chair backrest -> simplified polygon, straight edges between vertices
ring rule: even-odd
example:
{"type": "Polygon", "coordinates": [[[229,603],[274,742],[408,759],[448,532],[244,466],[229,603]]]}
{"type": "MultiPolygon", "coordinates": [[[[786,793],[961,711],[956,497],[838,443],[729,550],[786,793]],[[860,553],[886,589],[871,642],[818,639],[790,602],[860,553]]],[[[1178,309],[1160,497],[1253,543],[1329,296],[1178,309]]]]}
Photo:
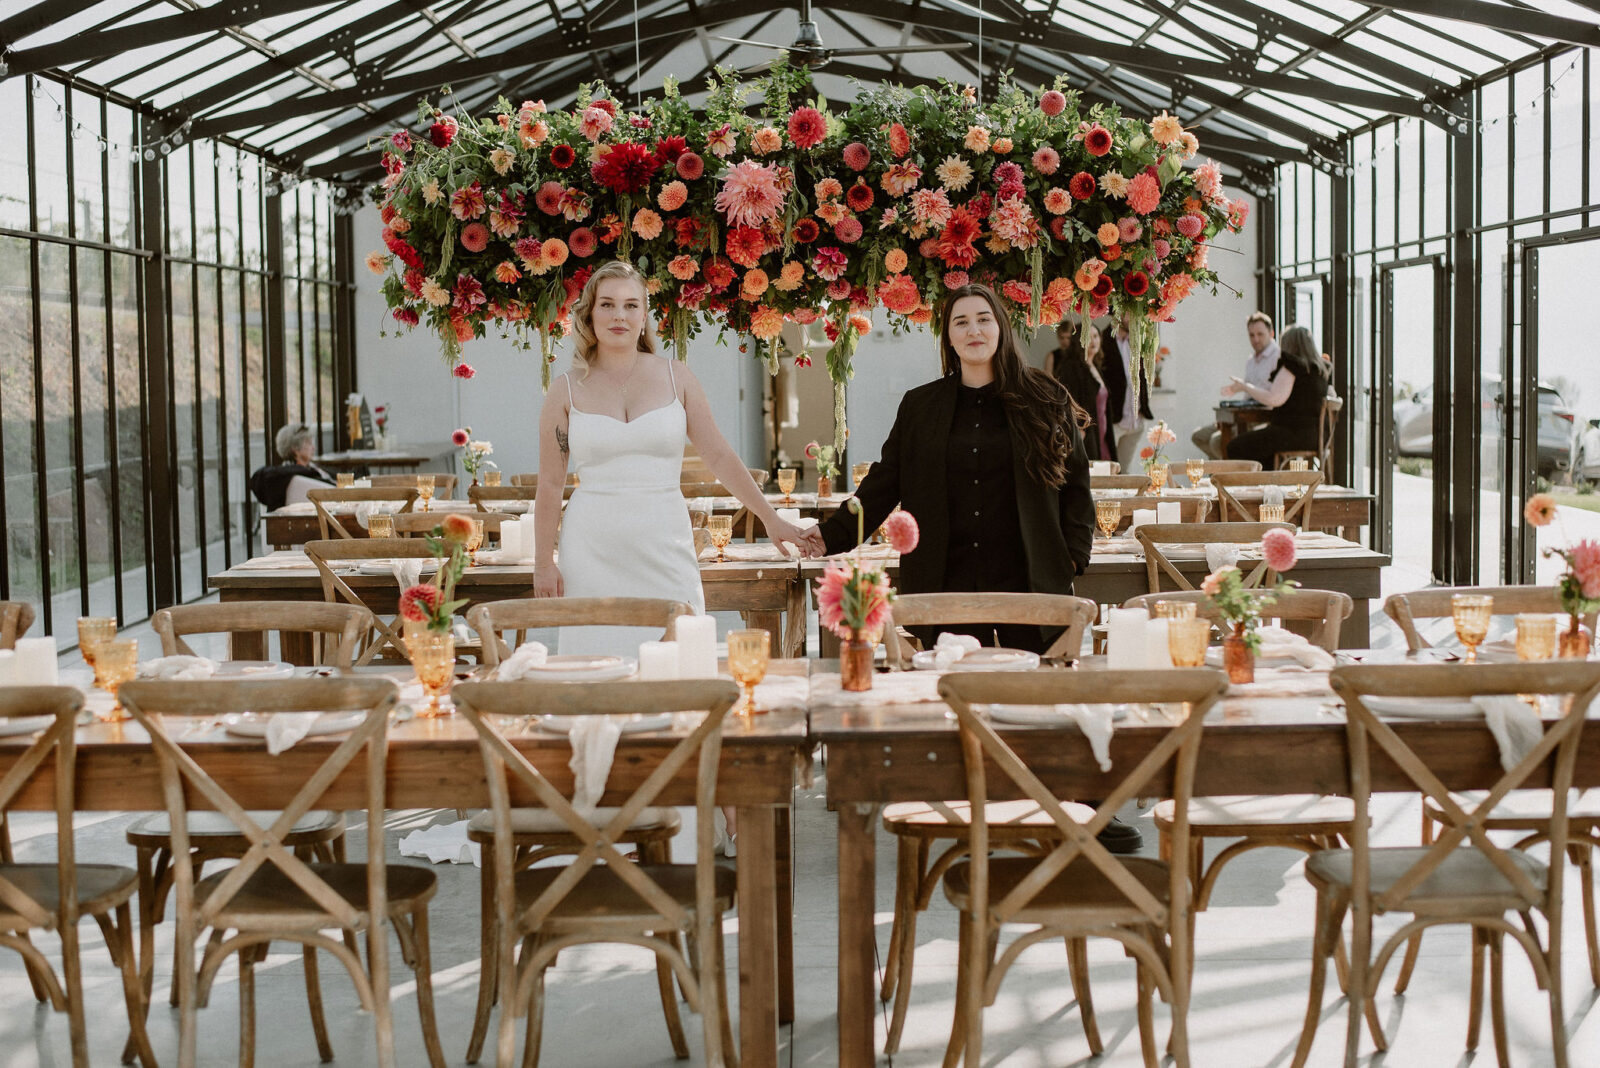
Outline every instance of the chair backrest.
{"type": "Polygon", "coordinates": [[[484,512],[491,511],[484,502],[520,501],[530,503],[535,499],[535,487],[531,486],[502,485],[493,487],[477,485],[468,488],[468,500],[475,505],[478,510],[484,512]]]}
{"type": "Polygon", "coordinates": [[[1256,472],[1263,470],[1260,461],[1241,459],[1216,459],[1204,461],[1204,475],[1209,477],[1219,474],[1230,474],[1256,472]]]}
{"type": "MultiPolygon", "coordinates": [[[[306,554],[318,571],[321,579],[324,600],[329,603],[343,603],[365,606],[365,601],[335,570],[334,565],[339,562],[384,559],[433,559],[433,553],[422,538],[398,538],[384,539],[332,539],[308,542],[305,546],[306,554]]],[[[409,659],[399,628],[398,618],[389,622],[374,614],[373,621],[374,640],[368,642],[358,655],[354,666],[365,666],[387,647],[392,647],[402,659],[409,659]]]]}
{"type": "MultiPolygon", "coordinates": [[[[1173,857],[1188,857],[1188,809],[1203,723],[1209,709],[1227,690],[1226,675],[1211,669],[1178,669],[1166,671],[1018,672],[951,673],[941,678],[938,691],[957,715],[970,805],[971,914],[1004,924],[1071,863],[1087,863],[1111,882],[1150,925],[1187,934],[1189,877],[1184,863],[1171,864],[1168,903],[1164,904],[1095,839],[1110,822],[1121,806],[1136,797],[1167,793],[1166,783],[1150,784],[1171,763],[1171,796],[1176,802],[1171,838],[1173,857]],[[995,704],[1031,705],[1098,704],[1107,702],[1184,703],[1184,710],[1158,743],[1130,769],[1127,756],[1093,792],[1102,798],[1090,823],[1080,824],[1066,813],[1056,791],[1046,786],[975,706],[995,704]],[[985,814],[992,768],[1006,785],[993,793],[1002,797],[1024,796],[1050,815],[1061,840],[1005,898],[991,903],[988,893],[989,839],[985,814]]],[[[1173,975],[1186,969],[1184,937],[1172,937],[1173,975]]],[[[1062,736],[1061,745],[1084,745],[1083,760],[1092,761],[1086,742],[1062,736]]]]}
{"type": "Polygon", "coordinates": [[[1600,692],[1600,663],[1562,660],[1537,663],[1474,666],[1436,665],[1340,666],[1330,672],[1330,683],[1346,704],[1352,798],[1356,807],[1347,837],[1353,850],[1352,894],[1358,904],[1368,898],[1370,881],[1368,809],[1372,788],[1370,743],[1376,742],[1385,763],[1392,763],[1434,803],[1442,823],[1439,835],[1422,856],[1372,900],[1376,912],[1398,908],[1466,839],[1489,860],[1524,904],[1519,911],[1538,907],[1550,915],[1552,902],[1559,908],[1568,824],[1566,814],[1580,731],[1594,699],[1600,692]],[[1366,706],[1367,696],[1472,698],[1481,695],[1519,695],[1523,694],[1565,695],[1568,699],[1561,715],[1517,764],[1505,772],[1469,814],[1427,761],[1366,706]],[[1484,831],[1486,819],[1511,790],[1519,788],[1540,769],[1550,772],[1551,820],[1546,829],[1553,859],[1542,890],[1484,831]]]}
{"type": "Polygon", "coordinates": [[[1317,488],[1324,481],[1319,471],[1263,471],[1246,473],[1218,474],[1210,478],[1217,491],[1219,507],[1218,521],[1255,522],[1258,516],[1258,509],[1249,508],[1240,502],[1235,491],[1247,487],[1277,486],[1286,490],[1299,486],[1301,491],[1299,497],[1291,497],[1286,491],[1284,501],[1284,520],[1304,528],[1310,527],[1313,500],[1317,488]]]}
{"type": "Polygon", "coordinates": [[[381,474],[369,476],[372,488],[416,488],[417,475],[433,475],[435,482],[434,499],[447,499],[452,497],[457,483],[457,476],[449,474],[426,472],[418,472],[414,474],[381,474]]]}
{"type": "MultiPolygon", "coordinates": [[[[63,940],[76,944],[76,926],[79,913],[73,831],[76,755],[76,720],[85,703],[82,693],[74,687],[21,686],[0,688],[0,719],[47,716],[55,718],[19,755],[12,759],[0,781],[0,822],[17,796],[54,751],[54,797],[57,819],[57,873],[61,889],[55,914],[11,881],[0,876],[0,911],[21,916],[28,925],[59,930],[63,940]]],[[[66,1004],[53,969],[47,965],[32,970],[45,979],[55,1005],[66,1004]]],[[[43,961],[37,950],[22,950],[20,941],[8,939],[6,944],[24,954],[25,959],[43,961]]],[[[69,988],[80,982],[74,971],[66,972],[69,988]]]]}
{"type": "MultiPolygon", "coordinates": [[[[317,927],[379,930],[387,915],[385,856],[381,835],[374,835],[367,851],[365,906],[349,901],[283,842],[296,823],[320,801],[331,785],[365,752],[365,794],[368,828],[383,828],[385,815],[386,729],[399,690],[390,679],[369,676],[258,681],[136,681],[125,684],[118,693],[123,704],[149,735],[156,755],[172,834],[172,869],[177,908],[180,998],[195,980],[193,957],[197,933],[207,927],[238,928],[250,923],[247,906],[235,914],[234,899],[254,874],[270,865],[308,898],[307,914],[322,913],[317,927]],[[245,711],[259,715],[306,712],[363,714],[350,731],[302,782],[280,811],[251,812],[233,796],[238,784],[228,776],[215,777],[182,742],[195,719],[245,711]],[[197,907],[194,896],[194,873],[188,829],[192,797],[196,807],[217,809],[252,845],[197,907]]],[[[370,996],[387,1000],[387,937],[380,932],[368,940],[370,974],[379,978],[368,987],[356,979],[364,1004],[370,996]]],[[[357,978],[366,970],[341,941],[316,935],[310,943],[337,956],[357,978]]],[[[308,918],[301,916],[281,920],[304,938],[308,918]]],[[[263,748],[259,760],[272,761],[263,748]]]]}
{"type": "Polygon", "coordinates": [[[1023,624],[1064,628],[1061,634],[1046,651],[1045,656],[1077,657],[1081,649],[1084,630],[1095,618],[1098,609],[1094,602],[1076,596],[1034,593],[1002,593],[942,593],[903,595],[894,602],[885,632],[891,662],[903,664],[909,660],[910,649],[895,631],[896,626],[929,626],[969,624],[1023,624]]]}
{"type": "Polygon", "coordinates": [[[315,508],[322,538],[355,538],[344,526],[328,512],[326,505],[330,503],[376,503],[401,501],[401,506],[396,510],[397,514],[410,513],[418,497],[414,484],[409,488],[326,488],[309,491],[307,497],[315,508]]]}
{"type": "Polygon", "coordinates": [[[1090,475],[1091,491],[1098,490],[1127,490],[1142,491],[1150,485],[1150,481],[1146,476],[1139,474],[1115,474],[1111,475],[1090,475]]]}
{"type": "MultiPolygon", "coordinates": [[[[1277,595],[1273,603],[1261,606],[1260,613],[1264,618],[1291,621],[1308,621],[1312,624],[1308,640],[1331,654],[1338,648],[1343,623],[1353,612],[1353,601],[1348,595],[1339,591],[1292,589],[1277,595]]],[[[1198,590],[1143,594],[1127,600],[1122,607],[1152,610],[1155,603],[1171,601],[1196,603],[1198,615],[1220,625],[1222,621],[1220,614],[1211,604],[1209,596],[1198,590]]],[[[1246,596],[1256,600],[1261,596],[1260,591],[1246,591],[1246,596]]]]}
{"type": "Polygon", "coordinates": [[[502,636],[509,631],[517,632],[519,643],[522,631],[549,627],[594,625],[617,626],[661,627],[666,640],[673,638],[676,618],[694,613],[688,604],[662,599],[636,598],[529,598],[490,601],[475,606],[467,612],[467,621],[483,642],[482,663],[493,668],[513,651],[502,636]]]}
{"type": "Polygon", "coordinates": [[[0,601],[0,650],[12,649],[19,637],[24,636],[35,618],[35,612],[30,604],[18,601],[0,601]]]}
{"type": "MultiPolygon", "coordinates": [[[[1203,546],[1207,544],[1245,545],[1258,543],[1266,532],[1273,529],[1295,530],[1289,523],[1226,522],[1189,524],[1143,524],[1134,533],[1140,543],[1146,556],[1148,592],[1161,593],[1161,575],[1166,574],[1182,591],[1196,588],[1163,550],[1163,546],[1203,546]]],[[[1261,586],[1269,574],[1264,560],[1244,576],[1243,585],[1247,588],[1261,586]]]]}
{"type": "MultiPolygon", "coordinates": [[[[708,474],[703,478],[691,478],[686,474],[680,481],[680,490],[685,497],[689,498],[711,496],[709,497],[732,496],[732,492],[724,484],[708,474]]],[[[769,475],[765,469],[747,469],[759,488],[764,487],[769,475]]]]}
{"type": "Polygon", "coordinates": [[[578,684],[506,682],[460,684],[451,693],[456,708],[477,731],[484,760],[495,830],[495,909],[501,930],[535,930],[571,893],[585,874],[600,863],[638,895],[640,911],[654,914],[626,932],[639,934],[690,927],[689,915],[644,867],[630,862],[616,846],[632,823],[694,759],[696,825],[695,932],[700,946],[700,1006],[708,1035],[719,1033],[719,1002],[706,982],[718,954],[705,950],[720,933],[714,899],[714,812],[724,719],[740,693],[731,682],[720,680],[578,684]],[[497,721],[537,714],[561,716],[701,711],[705,713],[617,806],[616,812],[603,827],[589,821],[507,738],[497,721]],[[550,811],[581,844],[570,865],[517,915],[518,900],[514,888],[512,806],[531,803],[550,811]]]}
{"type": "Polygon", "coordinates": [[[520,518],[506,513],[482,511],[466,511],[459,508],[437,509],[427,512],[414,512],[395,516],[394,523],[396,537],[416,538],[428,535],[441,523],[444,515],[452,512],[463,515],[474,521],[483,523],[485,537],[498,537],[501,524],[506,520],[520,518]]]}
{"type": "MultiPolygon", "coordinates": [[[[1432,646],[1417,630],[1416,620],[1448,618],[1452,616],[1451,598],[1459,594],[1488,595],[1494,597],[1493,612],[1496,616],[1524,613],[1564,614],[1561,604],[1559,588],[1552,586],[1508,586],[1434,587],[1391,595],[1384,601],[1384,611],[1401,629],[1410,651],[1432,646]]],[[[1593,630],[1600,612],[1591,611],[1582,617],[1582,622],[1593,630]]]]}
{"type": "Polygon", "coordinates": [[[273,631],[284,633],[309,633],[324,638],[317,645],[317,663],[340,668],[350,667],[358,645],[375,623],[370,609],[360,605],[296,601],[253,601],[181,605],[158,610],[152,618],[152,627],[160,638],[164,656],[196,655],[183,636],[202,633],[225,633],[229,635],[273,631]]]}
{"type": "Polygon", "coordinates": [[[1181,523],[1200,523],[1206,521],[1210,513],[1211,502],[1209,498],[1190,495],[1140,495],[1112,499],[1118,500],[1121,511],[1120,526],[1130,524],[1136,510],[1155,511],[1162,503],[1177,503],[1180,507],[1181,523]]]}

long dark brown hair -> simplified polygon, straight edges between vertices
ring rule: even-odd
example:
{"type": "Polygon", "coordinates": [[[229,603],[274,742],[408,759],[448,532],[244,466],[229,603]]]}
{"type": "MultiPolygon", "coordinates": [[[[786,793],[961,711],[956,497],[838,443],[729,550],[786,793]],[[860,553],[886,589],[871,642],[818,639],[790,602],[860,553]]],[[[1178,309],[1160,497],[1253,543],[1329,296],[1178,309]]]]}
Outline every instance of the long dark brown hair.
{"type": "Polygon", "coordinates": [[[988,303],[1000,334],[992,361],[997,393],[1024,445],[1024,466],[1029,475],[1046,486],[1058,487],[1066,481],[1068,460],[1074,447],[1076,419],[1071,398],[1063,385],[1053,377],[1022,362],[1009,321],[992,289],[980,284],[969,284],[948,292],[942,308],[940,322],[940,351],[943,374],[959,374],[960,361],[950,342],[949,320],[954,306],[962,297],[979,296],[988,303]]]}

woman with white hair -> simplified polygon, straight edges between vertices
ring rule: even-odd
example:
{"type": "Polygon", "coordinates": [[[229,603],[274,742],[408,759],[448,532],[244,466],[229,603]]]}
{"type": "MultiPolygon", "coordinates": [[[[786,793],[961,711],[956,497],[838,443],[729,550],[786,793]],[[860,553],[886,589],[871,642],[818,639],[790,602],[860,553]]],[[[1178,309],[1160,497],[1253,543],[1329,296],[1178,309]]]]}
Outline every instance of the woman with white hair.
{"type": "Polygon", "coordinates": [[[322,485],[334,486],[335,479],[311,460],[315,452],[315,438],[309,425],[299,422],[290,422],[279,429],[274,440],[275,450],[280,460],[278,464],[259,468],[250,478],[251,490],[266,510],[274,510],[294,501],[305,500],[305,490],[322,485]],[[304,480],[297,484],[296,479],[304,480]]]}

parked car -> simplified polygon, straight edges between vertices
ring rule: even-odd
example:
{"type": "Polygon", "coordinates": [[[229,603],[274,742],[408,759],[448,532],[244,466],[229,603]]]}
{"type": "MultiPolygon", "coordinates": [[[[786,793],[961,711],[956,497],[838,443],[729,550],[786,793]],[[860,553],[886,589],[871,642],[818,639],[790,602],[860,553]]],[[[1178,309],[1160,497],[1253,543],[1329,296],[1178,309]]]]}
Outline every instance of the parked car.
{"type": "MultiPolygon", "coordinates": [[[[1582,445],[1575,443],[1576,416],[1564,403],[1558,391],[1542,381],[1536,388],[1539,407],[1535,464],[1536,475],[1551,480],[1571,468],[1582,445]]],[[[1423,389],[1396,399],[1393,412],[1394,452],[1399,457],[1431,457],[1433,448],[1433,388],[1431,384],[1423,389]]],[[[1483,443],[1486,458],[1496,454],[1503,434],[1504,398],[1499,375],[1486,375],[1481,379],[1480,398],[1483,443]]],[[[1593,427],[1588,431],[1595,436],[1585,453],[1594,469],[1593,477],[1600,478],[1600,427],[1593,427]]]]}
{"type": "Polygon", "coordinates": [[[1600,484],[1600,418],[1592,418],[1584,422],[1576,422],[1571,445],[1571,477],[1574,485],[1600,484]]]}

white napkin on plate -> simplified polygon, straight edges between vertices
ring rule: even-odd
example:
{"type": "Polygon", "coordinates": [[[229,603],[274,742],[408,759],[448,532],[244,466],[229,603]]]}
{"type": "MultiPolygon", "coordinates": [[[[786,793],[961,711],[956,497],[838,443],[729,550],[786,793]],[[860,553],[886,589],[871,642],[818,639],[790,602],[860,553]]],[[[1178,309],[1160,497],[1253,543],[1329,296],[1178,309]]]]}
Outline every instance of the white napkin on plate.
{"type": "Polygon", "coordinates": [[[1514,694],[1476,695],[1471,700],[1484,710],[1486,722],[1498,745],[1503,768],[1508,771],[1515,767],[1539,741],[1543,735],[1543,727],[1538,712],[1527,702],[1514,694]]]}
{"type": "Polygon", "coordinates": [[[418,558],[396,558],[391,561],[391,569],[399,585],[399,589],[403,592],[409,587],[418,583],[425,560],[418,558]]]}
{"type": "Polygon", "coordinates": [[[467,833],[468,821],[462,821],[435,825],[410,833],[398,841],[401,856],[425,859],[434,864],[447,863],[470,864],[481,867],[481,846],[468,840],[467,833]]]}
{"type": "Polygon", "coordinates": [[[506,660],[502,661],[496,674],[496,678],[501,681],[514,681],[526,678],[529,672],[543,666],[548,659],[548,649],[544,644],[536,641],[525,641],[506,660]]]}
{"type": "Polygon", "coordinates": [[[279,713],[271,715],[267,722],[265,736],[267,751],[272,755],[277,755],[293,746],[307,735],[319,716],[319,712],[301,712],[297,713],[279,713]]]}
{"type": "Polygon", "coordinates": [[[1205,548],[1205,554],[1208,571],[1215,572],[1225,567],[1235,565],[1239,557],[1239,551],[1237,546],[1224,543],[1206,543],[1205,548]]]}
{"type": "Polygon", "coordinates": [[[215,661],[202,657],[182,655],[173,655],[152,660],[140,665],[139,674],[141,678],[179,681],[184,680],[198,680],[210,678],[216,671],[217,665],[215,661]]]}
{"type": "Polygon", "coordinates": [[[1102,772],[1108,772],[1113,768],[1109,753],[1109,744],[1114,730],[1113,721],[1113,706],[1106,704],[1095,704],[1079,705],[1057,705],[1058,711],[1074,721],[1089,742],[1094,759],[1102,772]]]}
{"type": "Polygon", "coordinates": [[[1336,663],[1333,655],[1312,644],[1304,637],[1277,626],[1261,625],[1257,632],[1261,640],[1260,658],[1287,658],[1310,670],[1319,671],[1331,670],[1336,663]]]}
{"type": "Polygon", "coordinates": [[[939,634],[935,644],[935,661],[937,670],[948,670],[951,665],[965,657],[968,653],[977,651],[982,645],[975,636],[944,632],[939,634]]]}
{"type": "Polygon", "coordinates": [[[609,715],[587,715],[574,718],[569,734],[573,753],[569,765],[574,775],[573,806],[582,814],[587,815],[592,812],[603,794],[621,732],[621,724],[609,715]]]}

